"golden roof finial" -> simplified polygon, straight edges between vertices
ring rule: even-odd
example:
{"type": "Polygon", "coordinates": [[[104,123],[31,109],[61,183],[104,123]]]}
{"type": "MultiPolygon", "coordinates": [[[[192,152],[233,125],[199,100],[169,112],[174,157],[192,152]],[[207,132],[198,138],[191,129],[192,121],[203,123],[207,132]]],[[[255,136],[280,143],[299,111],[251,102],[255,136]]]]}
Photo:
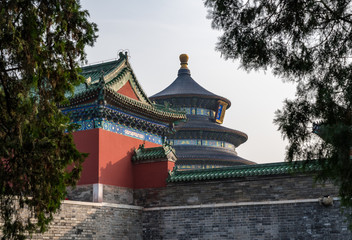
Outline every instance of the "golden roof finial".
{"type": "Polygon", "coordinates": [[[179,57],[181,63],[180,64],[182,69],[188,69],[187,64],[188,66],[188,60],[189,58],[187,54],[181,54],[179,57]]]}

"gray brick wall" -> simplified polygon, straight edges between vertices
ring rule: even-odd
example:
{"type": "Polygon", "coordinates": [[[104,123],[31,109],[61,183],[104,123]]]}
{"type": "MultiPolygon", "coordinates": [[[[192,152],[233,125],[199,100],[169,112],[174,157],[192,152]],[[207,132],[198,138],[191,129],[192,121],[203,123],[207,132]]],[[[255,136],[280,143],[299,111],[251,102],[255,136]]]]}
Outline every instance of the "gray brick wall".
{"type": "Polygon", "coordinates": [[[122,187],[113,186],[109,185],[104,185],[103,188],[103,202],[113,203],[126,204],[133,204],[133,189],[122,187]]]}
{"type": "Polygon", "coordinates": [[[99,240],[104,239],[108,240],[113,239],[128,239],[135,240],[142,239],[142,211],[137,209],[125,209],[114,206],[102,206],[98,204],[94,205],[95,204],[88,205],[64,203],[59,214],[55,215],[54,220],[50,226],[49,231],[42,235],[34,235],[32,239],[54,239],[67,240],[78,239],[83,240],[94,239],[99,240]]]}
{"type": "MultiPolygon", "coordinates": [[[[133,204],[133,189],[124,187],[120,187],[109,185],[103,185],[103,202],[121,204],[133,204]]],[[[79,185],[73,188],[68,188],[67,191],[67,199],[69,200],[89,202],[93,202],[93,186],[92,184],[88,184],[86,185],[79,185]]]]}
{"type": "Polygon", "coordinates": [[[288,176],[290,175],[272,176],[250,177],[222,180],[204,181],[168,184],[167,188],[149,189],[139,189],[134,191],[135,204],[140,206],[147,207],[173,206],[184,205],[192,205],[218,203],[234,202],[267,201],[297,199],[307,199],[318,198],[325,195],[331,195],[335,197],[338,195],[338,191],[333,185],[328,183],[323,186],[314,182],[312,176],[302,175],[288,176]]]}
{"type": "Polygon", "coordinates": [[[319,204],[317,199],[325,195],[331,195],[337,198],[338,192],[336,187],[328,183],[324,185],[316,184],[311,176],[302,174],[293,176],[284,175],[238,178],[234,179],[177,183],[168,184],[167,188],[135,190],[134,195],[135,203],[146,208],[143,214],[143,239],[242,239],[246,240],[259,239],[352,239],[351,234],[347,227],[344,216],[340,212],[339,203],[335,201],[335,205],[331,207],[325,207],[319,204]],[[211,204],[218,206],[229,204],[234,205],[225,207],[212,207],[211,204]]]}
{"type": "Polygon", "coordinates": [[[352,239],[351,233],[348,229],[344,217],[341,216],[339,207],[337,202],[334,207],[325,207],[316,202],[311,203],[298,203],[284,204],[262,205],[255,205],[228,207],[208,208],[180,209],[152,211],[145,211],[143,214],[143,239],[151,239],[155,240],[160,239],[224,239],[252,240],[281,239],[302,239],[330,240],[334,239],[343,240],[352,239]]]}
{"type": "Polygon", "coordinates": [[[73,187],[69,187],[67,190],[67,199],[70,200],[81,201],[88,202],[92,202],[93,200],[93,186],[92,184],[88,184],[86,185],[80,185],[73,187]]]}
{"type": "MultiPolygon", "coordinates": [[[[320,185],[315,183],[311,176],[303,175],[290,176],[286,175],[253,177],[219,180],[168,184],[166,188],[134,190],[104,185],[104,203],[85,203],[66,201],[62,206],[61,212],[57,214],[48,232],[43,235],[35,235],[34,239],[137,239],[265,239],[352,239],[352,234],[347,228],[344,216],[340,212],[339,203],[335,200],[335,206],[325,207],[319,204],[317,198],[328,194],[337,197],[337,189],[332,184],[320,185]],[[115,203],[130,205],[120,205],[115,203]]],[[[92,185],[79,186],[68,195],[71,199],[91,201],[92,195],[92,185]]]]}

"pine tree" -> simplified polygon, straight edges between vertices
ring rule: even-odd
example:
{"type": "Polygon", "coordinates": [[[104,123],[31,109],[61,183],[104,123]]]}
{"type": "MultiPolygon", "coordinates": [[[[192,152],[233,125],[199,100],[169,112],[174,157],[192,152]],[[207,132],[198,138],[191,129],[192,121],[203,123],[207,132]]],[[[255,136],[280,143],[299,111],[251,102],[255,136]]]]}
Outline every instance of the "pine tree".
{"type": "Polygon", "coordinates": [[[96,39],[97,25],[88,21],[88,12],[81,9],[78,0],[1,0],[0,5],[0,184],[0,210],[3,223],[2,230],[2,239],[24,239],[26,235],[37,231],[44,232],[52,219],[54,213],[58,211],[61,201],[65,198],[66,186],[75,184],[79,177],[81,170],[81,165],[86,155],[79,152],[74,145],[71,132],[75,128],[61,112],[57,106],[66,100],[65,93],[73,91],[74,86],[82,82],[82,78],[79,74],[79,64],[85,60],[84,46],[92,46],[96,39]]]}
{"type": "Polygon", "coordinates": [[[350,157],[350,151],[352,144],[352,64],[351,60],[352,52],[352,1],[340,0],[247,0],[206,0],[205,5],[209,10],[209,16],[212,20],[212,26],[223,31],[216,48],[227,59],[239,59],[242,67],[247,70],[268,69],[272,70],[275,75],[286,81],[291,81],[297,84],[296,98],[292,100],[285,100],[283,109],[276,112],[275,122],[285,138],[289,141],[286,157],[287,161],[312,160],[318,160],[322,170],[317,175],[317,179],[324,181],[329,180],[339,186],[339,194],[343,206],[352,207],[352,161],[350,157]]]}

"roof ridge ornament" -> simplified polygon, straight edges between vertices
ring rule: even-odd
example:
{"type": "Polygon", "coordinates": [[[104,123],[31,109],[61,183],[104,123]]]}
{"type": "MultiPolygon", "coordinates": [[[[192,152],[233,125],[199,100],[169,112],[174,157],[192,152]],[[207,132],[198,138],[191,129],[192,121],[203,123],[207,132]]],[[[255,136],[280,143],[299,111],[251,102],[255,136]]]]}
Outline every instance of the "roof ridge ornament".
{"type": "Polygon", "coordinates": [[[101,85],[105,85],[104,75],[105,73],[102,69],[101,74],[101,75],[99,79],[99,84],[101,85]]]}
{"type": "Polygon", "coordinates": [[[98,86],[100,89],[98,95],[98,100],[97,98],[98,104],[105,105],[105,99],[104,92],[105,88],[104,71],[101,71],[101,75],[99,79],[98,86]]]}
{"type": "Polygon", "coordinates": [[[186,54],[181,54],[179,57],[180,61],[181,69],[188,69],[188,62],[189,56],[186,54]]]}
{"type": "Polygon", "coordinates": [[[120,59],[124,59],[128,60],[128,58],[130,58],[129,50],[127,49],[121,49],[118,51],[118,55],[120,59]]]}

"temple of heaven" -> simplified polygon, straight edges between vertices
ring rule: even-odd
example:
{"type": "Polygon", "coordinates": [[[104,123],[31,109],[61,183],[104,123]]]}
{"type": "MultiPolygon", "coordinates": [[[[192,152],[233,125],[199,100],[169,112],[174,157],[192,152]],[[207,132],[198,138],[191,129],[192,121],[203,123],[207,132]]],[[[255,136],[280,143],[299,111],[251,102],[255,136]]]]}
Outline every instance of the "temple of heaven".
{"type": "Polygon", "coordinates": [[[231,102],[226,98],[217,95],[205,89],[196,82],[191,76],[188,66],[188,56],[182,53],[180,56],[181,67],[178,72],[178,76],[174,82],[162,91],[150,97],[151,100],[162,105],[186,112],[187,120],[178,122],[175,125],[176,132],[172,134],[168,137],[169,142],[175,149],[178,160],[176,164],[179,169],[189,170],[192,169],[217,168],[238,165],[249,165],[255,163],[242,158],[237,155],[236,148],[243,143],[247,141],[248,137],[245,133],[221,126],[226,110],[231,106],[231,102]]]}

